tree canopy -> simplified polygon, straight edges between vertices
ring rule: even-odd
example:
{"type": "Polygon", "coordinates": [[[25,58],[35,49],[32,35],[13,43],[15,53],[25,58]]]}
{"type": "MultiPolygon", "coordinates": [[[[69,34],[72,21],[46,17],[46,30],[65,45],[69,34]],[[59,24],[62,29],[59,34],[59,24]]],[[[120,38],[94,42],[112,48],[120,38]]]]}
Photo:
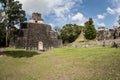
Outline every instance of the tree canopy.
{"type": "Polygon", "coordinates": [[[8,46],[7,42],[9,41],[11,36],[9,35],[13,35],[12,38],[13,36],[14,38],[14,34],[12,34],[15,29],[16,29],[15,26],[16,25],[20,23],[25,21],[26,20],[25,16],[25,12],[26,11],[22,10],[22,4],[18,2],[20,1],[8,0],[0,0],[0,4],[2,5],[2,9],[1,7],[0,10],[1,14],[0,12],[1,17],[0,21],[3,25],[6,30],[6,45],[8,46]]]}
{"type": "Polygon", "coordinates": [[[61,32],[61,28],[57,26],[56,27],[55,25],[54,30],[57,35],[57,38],[60,39],[62,38],[60,36],[61,32]]]}
{"type": "Polygon", "coordinates": [[[25,16],[25,12],[26,11],[22,10],[22,4],[19,3],[19,1],[9,0],[1,0],[0,2],[2,5],[3,9],[2,9],[4,13],[4,21],[5,23],[8,22],[6,23],[10,25],[8,26],[14,26],[14,25],[24,21],[26,20],[25,16]]]}
{"type": "Polygon", "coordinates": [[[66,26],[65,24],[61,30],[61,36],[60,34],[62,41],[63,39],[63,43],[70,43],[76,40],[76,39],[79,35],[81,32],[82,27],[75,24],[66,24],[66,26]]]}
{"type": "Polygon", "coordinates": [[[86,39],[91,40],[96,38],[96,30],[94,26],[94,24],[92,18],[89,18],[89,21],[85,22],[85,30],[84,28],[85,37],[86,39]]]}

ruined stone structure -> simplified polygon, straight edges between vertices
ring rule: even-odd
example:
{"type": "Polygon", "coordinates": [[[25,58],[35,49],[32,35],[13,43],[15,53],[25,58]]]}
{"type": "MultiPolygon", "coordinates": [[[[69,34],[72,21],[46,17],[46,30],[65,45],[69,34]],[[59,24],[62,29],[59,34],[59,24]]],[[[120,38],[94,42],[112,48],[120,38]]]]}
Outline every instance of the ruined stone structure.
{"type": "Polygon", "coordinates": [[[120,27],[114,27],[114,29],[109,29],[104,27],[100,27],[99,29],[98,27],[97,34],[97,40],[103,40],[116,39],[120,38],[120,27]]]}
{"type": "Polygon", "coordinates": [[[119,48],[120,48],[120,39],[110,39],[112,40],[107,40],[103,41],[105,40],[99,41],[95,40],[97,41],[85,42],[79,43],[69,44],[66,46],[64,47],[70,47],[74,48],[87,47],[85,48],[89,47],[98,46],[104,46],[102,47],[109,46],[119,48]]]}
{"type": "Polygon", "coordinates": [[[43,24],[43,19],[41,18],[41,14],[37,13],[33,13],[32,15],[32,19],[31,17],[29,21],[31,23],[39,23],[43,24]]]}
{"type": "Polygon", "coordinates": [[[54,47],[59,47],[62,43],[62,41],[57,39],[57,37],[55,33],[51,28],[51,26],[43,23],[43,19],[41,18],[41,14],[37,13],[33,13],[32,16],[32,17],[28,23],[21,23],[20,30],[18,32],[18,36],[19,36],[15,42],[15,47],[18,48],[24,48],[28,50],[46,50],[50,49],[54,47]]]}

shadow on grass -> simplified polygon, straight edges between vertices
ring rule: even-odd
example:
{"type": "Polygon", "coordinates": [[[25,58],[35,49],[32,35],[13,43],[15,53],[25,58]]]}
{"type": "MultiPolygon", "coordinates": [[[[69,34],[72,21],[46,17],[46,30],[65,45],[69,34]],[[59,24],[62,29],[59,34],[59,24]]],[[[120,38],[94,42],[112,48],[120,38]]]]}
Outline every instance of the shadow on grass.
{"type": "Polygon", "coordinates": [[[4,52],[6,56],[10,56],[16,58],[29,57],[33,57],[35,55],[41,54],[34,51],[24,51],[18,50],[16,51],[6,51],[4,52]]]}

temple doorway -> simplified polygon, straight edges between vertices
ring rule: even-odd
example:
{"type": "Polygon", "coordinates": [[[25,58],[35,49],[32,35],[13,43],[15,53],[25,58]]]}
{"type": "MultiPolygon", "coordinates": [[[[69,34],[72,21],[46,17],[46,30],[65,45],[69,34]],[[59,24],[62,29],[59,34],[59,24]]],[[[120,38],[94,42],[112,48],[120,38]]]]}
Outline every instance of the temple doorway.
{"type": "Polygon", "coordinates": [[[43,43],[44,42],[39,41],[38,44],[38,50],[44,50],[43,43]]]}

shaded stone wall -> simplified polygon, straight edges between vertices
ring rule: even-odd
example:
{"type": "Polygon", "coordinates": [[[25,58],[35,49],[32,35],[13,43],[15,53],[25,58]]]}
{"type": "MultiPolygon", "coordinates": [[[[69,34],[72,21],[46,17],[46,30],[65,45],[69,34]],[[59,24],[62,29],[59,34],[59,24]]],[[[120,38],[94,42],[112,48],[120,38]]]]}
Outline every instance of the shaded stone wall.
{"type": "Polygon", "coordinates": [[[18,48],[26,48],[28,50],[38,50],[38,43],[41,42],[43,43],[43,46],[45,50],[49,49],[53,47],[58,47],[62,44],[61,42],[63,41],[58,40],[56,35],[55,34],[51,29],[51,26],[49,25],[44,24],[32,23],[22,23],[21,25],[21,29],[19,29],[23,32],[23,36],[18,37],[15,43],[15,47],[18,48]]]}
{"type": "Polygon", "coordinates": [[[97,40],[103,40],[116,39],[120,38],[120,27],[118,27],[113,29],[103,30],[97,31],[97,40]]]}
{"type": "Polygon", "coordinates": [[[100,30],[102,31],[98,31],[97,34],[97,40],[104,40],[113,39],[113,31],[106,30],[108,31],[100,30]]]}

